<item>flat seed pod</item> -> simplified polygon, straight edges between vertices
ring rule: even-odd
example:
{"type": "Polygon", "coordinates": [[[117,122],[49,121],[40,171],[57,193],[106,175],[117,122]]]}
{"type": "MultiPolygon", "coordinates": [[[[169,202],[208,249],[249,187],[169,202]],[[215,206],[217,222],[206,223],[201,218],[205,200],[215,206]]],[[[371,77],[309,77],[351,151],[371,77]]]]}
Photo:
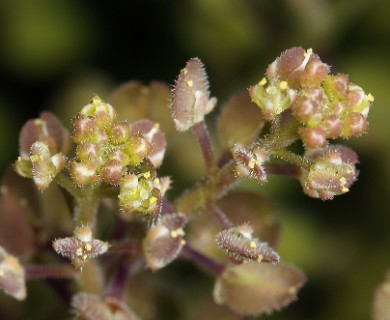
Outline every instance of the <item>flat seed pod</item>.
{"type": "Polygon", "coordinates": [[[230,308],[240,314],[247,315],[257,315],[271,312],[278,310],[292,302],[297,298],[297,292],[304,283],[305,279],[304,275],[295,269],[281,264],[274,265],[265,263],[248,262],[243,264],[229,267],[217,278],[213,292],[215,301],[219,304],[225,304],[230,308]]]}

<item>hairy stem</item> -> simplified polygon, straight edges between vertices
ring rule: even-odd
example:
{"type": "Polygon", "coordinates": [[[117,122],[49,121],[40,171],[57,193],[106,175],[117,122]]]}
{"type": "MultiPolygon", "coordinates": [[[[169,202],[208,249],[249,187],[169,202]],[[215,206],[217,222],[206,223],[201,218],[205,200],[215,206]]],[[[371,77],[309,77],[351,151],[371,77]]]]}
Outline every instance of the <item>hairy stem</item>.
{"type": "Polygon", "coordinates": [[[286,150],[280,149],[276,150],[272,150],[271,155],[278,158],[297,166],[297,167],[301,167],[308,170],[310,169],[311,161],[304,157],[286,150]]]}
{"type": "Polygon", "coordinates": [[[89,225],[93,229],[95,224],[95,220],[99,202],[94,191],[95,191],[93,187],[84,189],[83,197],[79,198],[75,198],[77,203],[75,208],[74,217],[75,222],[76,226],[85,225],[89,225]]]}
{"type": "Polygon", "coordinates": [[[193,131],[199,143],[205,163],[208,176],[212,175],[215,171],[217,167],[214,155],[213,148],[208,131],[206,123],[204,121],[197,123],[193,126],[193,131]]]}
{"type": "Polygon", "coordinates": [[[82,193],[81,189],[77,188],[71,179],[71,178],[66,175],[62,172],[55,177],[55,180],[59,186],[60,186],[68,192],[75,198],[80,198],[82,197],[82,193]]]}

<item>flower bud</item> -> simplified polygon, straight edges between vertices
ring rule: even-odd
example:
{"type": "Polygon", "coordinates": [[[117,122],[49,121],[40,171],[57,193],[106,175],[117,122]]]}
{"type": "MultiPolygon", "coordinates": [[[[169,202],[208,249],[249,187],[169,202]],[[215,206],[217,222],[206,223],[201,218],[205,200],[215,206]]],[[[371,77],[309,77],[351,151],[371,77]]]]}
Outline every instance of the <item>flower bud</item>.
{"type": "Polygon", "coordinates": [[[171,262],[177,257],[185,243],[183,238],[185,234],[183,229],[187,221],[186,215],[179,213],[173,213],[171,214],[164,214],[156,225],[152,226],[148,231],[146,236],[143,242],[143,246],[146,262],[149,268],[155,271],[165,266],[171,262]]]}
{"type": "Polygon", "coordinates": [[[276,61],[276,66],[277,74],[280,80],[288,82],[289,87],[296,89],[300,87],[319,87],[329,73],[329,67],[321,61],[319,57],[313,53],[312,48],[306,51],[302,48],[291,48],[283,53],[276,61]]]}
{"type": "Polygon", "coordinates": [[[193,58],[187,62],[186,67],[182,69],[176,81],[175,86],[172,92],[172,103],[173,117],[176,128],[179,131],[185,131],[192,127],[196,123],[203,121],[205,115],[213,110],[217,102],[216,98],[210,98],[209,88],[209,84],[203,64],[199,59],[193,58]]]}
{"type": "Polygon", "coordinates": [[[107,162],[102,166],[100,170],[100,174],[104,181],[109,184],[115,186],[119,185],[120,182],[123,174],[125,173],[125,169],[120,162],[120,161],[116,160],[112,160],[107,162]]]}
{"type": "Polygon", "coordinates": [[[75,161],[71,161],[69,164],[69,171],[72,179],[79,187],[96,184],[101,180],[98,174],[98,167],[94,163],[86,161],[79,162],[75,161]]]}
{"type": "Polygon", "coordinates": [[[260,242],[258,238],[252,238],[253,228],[247,224],[244,224],[221,231],[216,236],[216,242],[219,248],[225,250],[228,256],[234,259],[235,262],[251,261],[264,262],[272,262],[274,263],[279,261],[279,255],[271,248],[270,248],[266,242],[260,242]]]}
{"type": "Polygon", "coordinates": [[[115,120],[117,116],[115,109],[109,104],[102,101],[99,96],[94,96],[88,105],[84,106],[80,112],[83,115],[88,116],[92,116],[96,121],[97,126],[100,128],[106,128],[111,127],[115,120]]]}
{"type": "Polygon", "coordinates": [[[128,139],[130,135],[130,130],[129,125],[127,122],[123,121],[115,124],[113,126],[109,131],[109,139],[112,144],[117,145],[125,143],[128,139]]]}
{"type": "Polygon", "coordinates": [[[314,150],[306,154],[307,157],[312,159],[313,161],[309,171],[303,170],[300,180],[305,193],[310,196],[316,198],[320,198],[324,200],[332,199],[336,195],[342,194],[348,192],[350,187],[357,177],[358,173],[355,167],[357,160],[356,154],[351,150],[345,147],[337,146],[333,146],[328,148],[314,150]]]}
{"type": "Polygon", "coordinates": [[[347,138],[353,136],[359,136],[367,132],[368,130],[368,124],[367,120],[365,116],[359,113],[355,112],[353,112],[344,117],[343,122],[344,126],[342,131],[341,136],[347,138]]]}
{"type": "Polygon", "coordinates": [[[25,299],[26,297],[25,272],[23,267],[15,256],[9,254],[4,248],[0,246],[0,288],[7,294],[20,301],[25,299]]]}
{"type": "Polygon", "coordinates": [[[73,135],[73,139],[75,143],[88,142],[95,142],[96,138],[97,130],[97,125],[95,117],[84,115],[80,113],[73,119],[73,128],[74,130],[73,135]]]}
{"type": "Polygon", "coordinates": [[[128,165],[135,166],[139,164],[150,154],[151,150],[151,146],[149,142],[144,138],[140,135],[132,135],[128,140],[123,151],[128,158],[128,165]]]}
{"type": "Polygon", "coordinates": [[[349,79],[348,75],[344,74],[338,74],[336,75],[330,75],[325,79],[323,87],[326,95],[327,95],[331,102],[332,101],[339,101],[343,99],[347,92],[349,83],[349,79]]]}
{"type": "Polygon", "coordinates": [[[160,129],[159,124],[149,120],[139,120],[139,121],[132,123],[130,127],[130,132],[133,134],[139,134],[143,137],[149,142],[151,146],[151,150],[149,156],[149,158],[152,162],[155,167],[159,167],[162,163],[164,157],[166,146],[166,142],[164,133],[160,129]]]}
{"type": "Polygon", "coordinates": [[[325,130],[321,128],[313,128],[315,129],[304,128],[304,127],[299,129],[299,134],[304,144],[307,148],[322,148],[326,146],[327,145],[326,134],[325,130]]]}

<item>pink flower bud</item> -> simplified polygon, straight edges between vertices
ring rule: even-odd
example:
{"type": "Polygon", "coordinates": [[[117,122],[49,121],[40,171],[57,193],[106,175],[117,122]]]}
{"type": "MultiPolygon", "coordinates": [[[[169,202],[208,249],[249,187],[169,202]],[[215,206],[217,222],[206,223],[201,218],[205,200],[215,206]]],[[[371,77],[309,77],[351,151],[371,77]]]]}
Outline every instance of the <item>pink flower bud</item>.
{"type": "Polygon", "coordinates": [[[96,184],[101,180],[98,174],[98,167],[93,163],[86,161],[78,162],[72,160],[69,164],[69,171],[72,179],[79,187],[96,184]]]}
{"type": "Polygon", "coordinates": [[[321,128],[316,128],[312,129],[306,128],[300,128],[299,130],[299,134],[304,144],[307,148],[322,148],[326,146],[327,145],[326,134],[325,130],[321,128]]]}
{"type": "Polygon", "coordinates": [[[343,124],[339,117],[336,115],[331,115],[324,118],[321,125],[322,129],[325,131],[327,139],[328,138],[338,138],[341,134],[343,128],[343,124]]]}
{"type": "Polygon", "coordinates": [[[342,100],[345,96],[348,89],[349,82],[349,78],[348,75],[344,74],[339,74],[335,75],[331,75],[326,78],[324,82],[324,89],[326,94],[330,100],[331,101],[338,101],[342,100]]]}
{"type": "Polygon", "coordinates": [[[130,135],[130,130],[129,125],[128,123],[124,121],[125,122],[120,122],[113,125],[109,132],[109,138],[111,143],[115,145],[117,145],[122,144],[126,142],[130,135]]]}
{"type": "Polygon", "coordinates": [[[97,125],[96,120],[94,117],[85,115],[79,113],[73,120],[73,128],[74,130],[73,135],[73,139],[75,143],[88,142],[92,142],[94,139],[96,135],[97,129],[97,125]]]}
{"type": "Polygon", "coordinates": [[[114,186],[119,185],[120,182],[123,174],[125,173],[125,169],[120,162],[120,161],[116,160],[112,160],[107,162],[102,166],[100,170],[100,174],[104,181],[109,184],[114,186]]]}
{"type": "Polygon", "coordinates": [[[365,116],[359,113],[355,112],[348,114],[343,120],[343,124],[344,124],[341,136],[344,137],[359,136],[367,132],[368,130],[368,124],[367,120],[365,116]]]}
{"type": "Polygon", "coordinates": [[[217,102],[216,98],[210,98],[208,78],[203,65],[199,59],[193,58],[187,62],[186,67],[182,69],[176,81],[175,87],[172,92],[172,105],[173,117],[177,131],[185,131],[192,127],[196,123],[203,121],[205,115],[213,110],[217,102]]]}

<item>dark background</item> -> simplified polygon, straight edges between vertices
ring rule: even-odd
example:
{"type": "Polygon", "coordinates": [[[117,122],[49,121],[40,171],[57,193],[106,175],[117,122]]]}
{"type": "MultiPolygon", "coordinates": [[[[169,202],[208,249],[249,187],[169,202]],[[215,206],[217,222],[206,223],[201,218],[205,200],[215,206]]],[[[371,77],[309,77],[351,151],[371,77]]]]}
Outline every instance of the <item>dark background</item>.
{"type": "MultiPolygon", "coordinates": [[[[390,112],[389,105],[390,45],[389,2],[385,0],[277,0],[273,1],[249,0],[126,1],[34,0],[1,0],[0,6],[0,172],[18,156],[18,131],[27,119],[37,117],[41,110],[53,110],[65,122],[96,93],[105,98],[118,85],[128,80],[137,79],[147,83],[153,80],[159,80],[172,84],[179,71],[190,57],[198,57],[205,63],[210,79],[212,95],[224,102],[235,92],[248,87],[261,78],[267,65],[284,50],[293,46],[311,48],[332,66],[332,71],[349,73],[351,79],[377,98],[370,112],[370,133],[359,139],[351,139],[345,143],[354,148],[360,156],[360,177],[349,193],[328,203],[304,197],[297,182],[276,178],[262,189],[275,201],[283,228],[279,251],[284,259],[300,267],[308,276],[308,283],[301,292],[299,301],[269,319],[369,319],[374,289],[390,266],[390,207],[389,203],[390,161],[390,112]]],[[[6,305],[10,308],[24,308],[0,294],[0,305],[6,305]]],[[[193,175],[202,173],[202,166],[191,171],[193,175]]],[[[178,152],[168,157],[180,159],[182,155],[178,152]]],[[[250,183],[243,187],[251,189],[260,187],[250,183]]]]}

